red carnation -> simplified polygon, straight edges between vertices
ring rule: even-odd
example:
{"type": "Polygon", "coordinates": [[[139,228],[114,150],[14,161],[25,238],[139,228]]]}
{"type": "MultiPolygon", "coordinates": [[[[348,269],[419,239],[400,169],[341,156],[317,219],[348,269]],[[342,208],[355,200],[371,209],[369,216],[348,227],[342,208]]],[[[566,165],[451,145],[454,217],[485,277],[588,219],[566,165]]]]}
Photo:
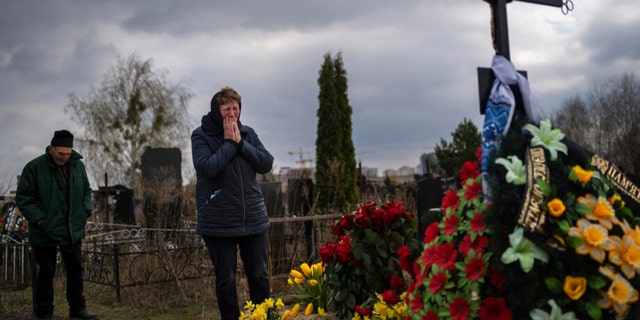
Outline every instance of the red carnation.
{"type": "Polygon", "coordinates": [[[414,260],[411,255],[411,252],[408,246],[405,245],[400,247],[397,251],[399,259],[399,264],[402,270],[412,273],[412,268],[413,260],[414,260]]]}
{"type": "Polygon", "coordinates": [[[370,316],[372,311],[371,308],[363,308],[359,305],[358,304],[355,308],[355,311],[359,314],[363,316],[370,316]]]}
{"type": "Polygon", "coordinates": [[[489,241],[487,236],[477,236],[473,242],[473,247],[475,252],[479,254],[483,254],[484,253],[489,241]]]}
{"type": "Polygon", "coordinates": [[[484,223],[483,216],[482,214],[478,212],[479,213],[475,213],[470,223],[471,229],[471,230],[475,232],[479,232],[484,230],[486,229],[486,225],[484,223]]]}
{"type": "Polygon", "coordinates": [[[500,292],[504,292],[505,290],[506,278],[498,269],[493,266],[491,266],[489,270],[489,280],[492,285],[500,292]]]}
{"type": "Polygon", "coordinates": [[[439,234],[440,231],[438,222],[433,222],[425,229],[424,238],[424,243],[430,243],[436,239],[439,234]]]}
{"type": "Polygon", "coordinates": [[[473,181],[470,185],[467,185],[464,191],[464,197],[469,201],[471,201],[475,199],[479,195],[482,190],[482,186],[480,182],[477,181],[473,181]]]}
{"type": "Polygon", "coordinates": [[[438,314],[433,311],[429,310],[427,312],[423,318],[423,320],[437,320],[439,319],[438,314]]]}
{"type": "Polygon", "coordinates": [[[472,242],[470,234],[466,234],[463,238],[458,247],[459,252],[461,253],[466,257],[470,249],[474,249],[475,253],[480,254],[484,254],[486,248],[488,244],[488,238],[485,236],[476,236],[472,242]]]}
{"type": "Polygon", "coordinates": [[[421,260],[424,266],[428,269],[436,260],[437,259],[436,254],[436,247],[438,246],[433,246],[425,249],[422,253],[421,260]]]}
{"type": "Polygon", "coordinates": [[[436,293],[443,288],[447,280],[447,276],[443,272],[439,272],[431,277],[429,283],[429,290],[431,294],[435,294],[436,293]]]}
{"type": "Polygon", "coordinates": [[[449,242],[442,244],[435,247],[434,256],[434,261],[437,265],[446,270],[450,270],[455,268],[455,264],[457,257],[457,253],[453,244],[449,242]]]}
{"type": "Polygon", "coordinates": [[[424,302],[421,295],[417,293],[416,293],[410,303],[411,308],[412,312],[417,313],[421,311],[424,306],[424,302]]]}
{"type": "Polygon", "coordinates": [[[502,298],[488,297],[484,302],[482,306],[478,310],[478,315],[481,320],[511,320],[512,316],[511,312],[506,305],[506,301],[502,298]]]}
{"type": "Polygon", "coordinates": [[[459,224],[459,217],[453,214],[451,214],[446,218],[444,222],[444,226],[443,230],[445,234],[449,236],[450,235],[457,231],[459,224]]]}
{"type": "Polygon", "coordinates": [[[460,297],[456,297],[453,301],[449,306],[449,310],[451,318],[451,319],[456,320],[466,320],[469,315],[470,311],[469,308],[468,303],[464,298],[460,297]]]}
{"type": "Polygon", "coordinates": [[[455,190],[447,190],[444,197],[443,196],[442,205],[443,208],[446,212],[446,209],[450,208],[453,210],[457,210],[459,206],[460,202],[457,191],[455,190]]]}
{"type": "Polygon", "coordinates": [[[383,292],[382,297],[383,301],[389,306],[392,306],[398,303],[399,301],[399,297],[391,290],[387,290],[383,292]]]}
{"type": "Polygon", "coordinates": [[[467,179],[478,177],[477,176],[481,174],[478,168],[478,163],[474,161],[468,161],[463,164],[463,165],[459,173],[460,180],[463,184],[467,179]]]}
{"type": "Polygon", "coordinates": [[[404,279],[401,277],[397,275],[392,275],[389,282],[390,288],[393,290],[399,290],[404,288],[405,284],[404,279]]]}
{"type": "Polygon", "coordinates": [[[425,272],[430,269],[427,267],[426,267],[423,269],[421,265],[416,261],[414,261],[413,266],[413,274],[416,275],[416,279],[421,279],[419,278],[423,277],[422,272],[422,270],[425,270],[425,272]]]}
{"type": "Polygon", "coordinates": [[[475,281],[476,281],[485,274],[485,269],[484,260],[479,258],[472,258],[465,266],[466,277],[470,280],[475,281]]]}

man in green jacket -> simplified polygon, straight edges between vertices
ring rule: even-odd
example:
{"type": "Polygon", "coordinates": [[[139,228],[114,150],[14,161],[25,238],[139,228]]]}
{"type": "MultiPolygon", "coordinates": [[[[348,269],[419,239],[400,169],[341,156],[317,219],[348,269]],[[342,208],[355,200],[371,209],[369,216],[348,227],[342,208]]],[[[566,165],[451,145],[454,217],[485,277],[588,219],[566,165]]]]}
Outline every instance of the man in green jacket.
{"type": "Polygon", "coordinates": [[[59,249],[65,265],[67,285],[66,295],[69,306],[69,314],[72,319],[99,319],[98,315],[88,312],[83,292],[83,267],[81,251],[82,240],[85,236],[85,224],[92,211],[91,190],[81,155],[73,150],[73,135],[67,130],[56,131],[50,145],[44,154],[27,163],[22,172],[18,185],[16,199],[17,206],[29,222],[29,239],[38,268],[34,291],[34,311],[36,319],[51,319],[54,311],[53,301],[54,296],[53,283],[56,267],[56,256],[59,249]]]}

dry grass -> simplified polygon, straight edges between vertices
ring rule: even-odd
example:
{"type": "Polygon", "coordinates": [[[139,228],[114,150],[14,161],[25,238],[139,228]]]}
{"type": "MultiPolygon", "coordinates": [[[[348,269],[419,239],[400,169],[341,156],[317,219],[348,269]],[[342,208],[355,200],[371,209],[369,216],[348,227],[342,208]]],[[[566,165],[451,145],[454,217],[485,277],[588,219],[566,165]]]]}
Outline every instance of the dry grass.
{"type": "MultiPolygon", "coordinates": [[[[123,319],[134,320],[138,319],[153,320],[219,319],[213,278],[201,278],[192,280],[182,280],[159,284],[145,285],[122,288],[119,302],[113,287],[85,282],[85,296],[87,300],[88,309],[101,315],[101,319],[123,319]]],[[[32,318],[31,302],[32,288],[1,290],[0,295],[0,319],[20,320],[32,318]]],[[[404,201],[407,210],[415,211],[415,202],[409,188],[398,187],[391,192],[387,190],[361,195],[359,202],[376,201],[380,203],[390,200],[404,201]]],[[[55,312],[54,319],[68,319],[68,311],[65,295],[65,277],[59,272],[55,280],[55,312]]],[[[290,288],[287,284],[287,275],[273,275],[271,282],[273,298],[282,298],[288,305],[296,302],[288,297],[290,288]]],[[[287,261],[291,268],[284,266],[286,271],[296,267],[302,262],[314,262],[306,261],[305,248],[297,241],[293,241],[285,251],[289,257],[287,261]]],[[[317,234],[314,246],[316,251],[327,241],[331,241],[332,236],[330,232],[332,221],[320,221],[313,224],[317,234]]],[[[248,289],[244,277],[239,277],[238,286],[239,303],[242,307],[248,298],[248,289]]],[[[301,222],[294,222],[283,230],[300,229],[301,222]]],[[[308,317],[297,317],[307,319],[312,319],[308,317]]]]}

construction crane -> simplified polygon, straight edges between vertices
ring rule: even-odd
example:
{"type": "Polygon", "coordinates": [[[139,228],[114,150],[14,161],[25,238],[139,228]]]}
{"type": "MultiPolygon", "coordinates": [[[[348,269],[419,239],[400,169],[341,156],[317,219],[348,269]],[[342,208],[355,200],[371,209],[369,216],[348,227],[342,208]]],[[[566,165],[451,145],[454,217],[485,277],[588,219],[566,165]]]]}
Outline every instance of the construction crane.
{"type": "Polygon", "coordinates": [[[310,156],[314,153],[310,151],[303,151],[302,146],[301,148],[300,146],[299,151],[289,151],[288,154],[291,155],[296,155],[296,153],[299,157],[299,160],[295,162],[299,164],[301,168],[305,168],[306,167],[306,163],[313,163],[315,159],[314,159],[310,156]],[[305,155],[309,155],[309,157],[305,159],[305,155]]]}

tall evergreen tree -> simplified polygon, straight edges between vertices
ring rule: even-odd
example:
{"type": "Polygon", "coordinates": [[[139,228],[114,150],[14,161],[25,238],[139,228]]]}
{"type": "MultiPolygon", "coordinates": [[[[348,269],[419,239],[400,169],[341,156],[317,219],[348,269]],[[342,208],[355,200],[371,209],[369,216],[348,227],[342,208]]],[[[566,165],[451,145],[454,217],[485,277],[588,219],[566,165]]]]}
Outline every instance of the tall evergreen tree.
{"type": "Polygon", "coordinates": [[[344,210],[356,199],[356,173],[355,152],[352,139],[352,131],[351,118],[352,110],[348,101],[346,72],[343,67],[341,53],[334,60],[328,52],[324,57],[324,61],[319,73],[318,84],[320,89],[318,97],[319,105],[317,113],[318,121],[316,147],[316,183],[315,192],[317,208],[322,212],[326,212],[332,209],[344,210]]]}
{"type": "Polygon", "coordinates": [[[348,94],[348,85],[341,52],[339,52],[334,60],[334,70],[335,86],[338,100],[337,101],[339,116],[339,127],[342,137],[341,146],[340,144],[341,151],[340,155],[341,171],[340,177],[341,181],[341,191],[339,194],[341,198],[338,199],[338,204],[343,204],[347,207],[355,201],[357,197],[357,188],[355,150],[352,138],[352,123],[351,118],[353,111],[349,103],[348,94]]]}

